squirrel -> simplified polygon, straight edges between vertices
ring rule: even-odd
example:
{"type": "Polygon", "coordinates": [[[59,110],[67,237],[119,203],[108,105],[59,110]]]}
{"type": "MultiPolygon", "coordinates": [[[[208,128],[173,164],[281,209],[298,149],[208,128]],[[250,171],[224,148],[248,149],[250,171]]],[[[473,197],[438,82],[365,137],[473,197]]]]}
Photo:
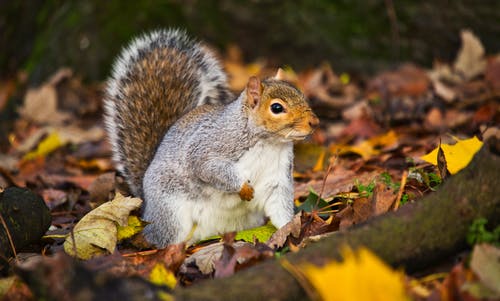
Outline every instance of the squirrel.
{"type": "Polygon", "coordinates": [[[104,122],[111,146],[116,169],[123,175],[132,193],[144,199],[142,218],[149,223],[143,231],[146,240],[158,247],[184,242],[196,242],[204,238],[233,231],[238,231],[262,225],[267,217],[279,229],[292,219],[294,202],[292,170],[293,166],[293,141],[305,139],[318,125],[319,120],[308,105],[304,95],[290,83],[283,81],[283,71],[279,69],[276,76],[262,80],[254,76],[250,77],[244,91],[238,96],[233,96],[229,88],[226,75],[212,50],[200,42],[192,39],[182,30],[170,29],[150,32],[135,39],[123,50],[116,60],[106,86],[104,101],[104,122]]]}

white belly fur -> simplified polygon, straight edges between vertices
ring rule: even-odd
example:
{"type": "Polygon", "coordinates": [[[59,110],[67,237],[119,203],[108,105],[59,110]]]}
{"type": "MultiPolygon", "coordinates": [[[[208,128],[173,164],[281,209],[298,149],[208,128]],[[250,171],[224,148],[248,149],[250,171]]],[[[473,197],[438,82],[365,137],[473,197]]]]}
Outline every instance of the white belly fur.
{"type": "Polygon", "coordinates": [[[293,144],[270,144],[258,143],[243,155],[235,165],[242,179],[249,180],[254,190],[254,198],[250,201],[242,201],[237,194],[229,194],[213,188],[207,188],[203,194],[209,196],[206,202],[195,201],[185,203],[189,208],[182,208],[197,226],[190,241],[198,241],[213,235],[233,231],[237,231],[258,226],[263,224],[265,216],[264,208],[267,201],[279,183],[283,183],[284,178],[289,173],[291,153],[293,149],[293,144]]]}

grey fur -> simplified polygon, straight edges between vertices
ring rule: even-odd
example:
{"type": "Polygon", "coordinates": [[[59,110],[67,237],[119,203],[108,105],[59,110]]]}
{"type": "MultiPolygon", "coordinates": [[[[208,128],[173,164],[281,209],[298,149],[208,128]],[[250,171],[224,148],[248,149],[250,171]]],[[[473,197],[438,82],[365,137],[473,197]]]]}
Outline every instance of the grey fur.
{"type": "Polygon", "coordinates": [[[104,105],[105,112],[104,119],[117,169],[123,174],[133,193],[142,196],[141,184],[144,172],[164,134],[173,123],[184,114],[199,105],[225,103],[232,101],[233,97],[228,88],[226,76],[218,62],[208,48],[188,38],[184,32],[179,30],[158,30],[135,39],[129,46],[124,49],[114,64],[112,74],[107,83],[104,105]],[[126,144],[126,137],[134,137],[144,143],[143,149],[137,150],[138,145],[126,144]],[[176,79],[180,84],[172,84],[168,89],[168,78],[176,79]],[[151,54],[160,53],[165,49],[166,55],[154,57],[151,54]],[[158,117],[148,115],[148,110],[157,113],[158,117]],[[149,65],[145,67],[140,63],[148,59],[149,65]],[[151,93],[152,89],[157,92],[154,97],[151,93]],[[162,118],[161,123],[156,122],[158,118],[162,118]],[[150,127],[150,134],[145,130],[150,127]],[[180,55],[185,56],[181,61],[180,55]]]}
{"type": "Polygon", "coordinates": [[[280,123],[277,129],[270,130],[248,104],[245,90],[235,101],[228,89],[226,76],[212,54],[202,45],[187,38],[185,34],[177,30],[160,30],[136,39],[129,47],[125,49],[115,63],[112,75],[108,82],[104,103],[106,128],[108,132],[117,168],[124,176],[133,193],[144,198],[143,219],[151,223],[143,230],[146,239],[159,247],[184,241],[189,238],[190,230],[195,233],[193,240],[229,231],[236,231],[259,225],[267,215],[277,227],[281,227],[293,217],[293,181],[292,177],[293,147],[291,135],[310,132],[305,118],[316,118],[307,105],[302,94],[293,87],[273,79],[261,82],[265,88],[262,95],[287,99],[295,111],[300,113],[297,120],[280,123]],[[254,188],[254,199],[249,202],[242,201],[238,194],[246,181],[254,188]],[[192,231],[197,224],[200,229],[192,231]]]}

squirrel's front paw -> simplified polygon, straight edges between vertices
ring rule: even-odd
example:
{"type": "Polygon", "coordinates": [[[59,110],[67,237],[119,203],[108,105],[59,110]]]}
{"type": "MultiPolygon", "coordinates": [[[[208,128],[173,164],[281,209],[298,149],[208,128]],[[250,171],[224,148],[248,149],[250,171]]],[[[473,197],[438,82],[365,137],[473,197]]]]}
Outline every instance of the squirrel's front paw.
{"type": "Polygon", "coordinates": [[[249,201],[253,199],[254,194],[254,190],[252,186],[247,182],[245,182],[242,186],[239,192],[239,195],[242,200],[249,201]]]}

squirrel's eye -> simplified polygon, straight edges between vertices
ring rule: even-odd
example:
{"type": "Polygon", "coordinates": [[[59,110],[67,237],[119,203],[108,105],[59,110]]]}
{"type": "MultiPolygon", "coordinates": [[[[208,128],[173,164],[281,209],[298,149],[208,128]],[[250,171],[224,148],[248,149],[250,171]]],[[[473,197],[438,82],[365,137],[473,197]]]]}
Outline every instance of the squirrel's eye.
{"type": "Polygon", "coordinates": [[[271,105],[271,109],[272,113],[276,114],[283,113],[284,111],[284,107],[279,103],[274,103],[272,104],[271,105]]]}

